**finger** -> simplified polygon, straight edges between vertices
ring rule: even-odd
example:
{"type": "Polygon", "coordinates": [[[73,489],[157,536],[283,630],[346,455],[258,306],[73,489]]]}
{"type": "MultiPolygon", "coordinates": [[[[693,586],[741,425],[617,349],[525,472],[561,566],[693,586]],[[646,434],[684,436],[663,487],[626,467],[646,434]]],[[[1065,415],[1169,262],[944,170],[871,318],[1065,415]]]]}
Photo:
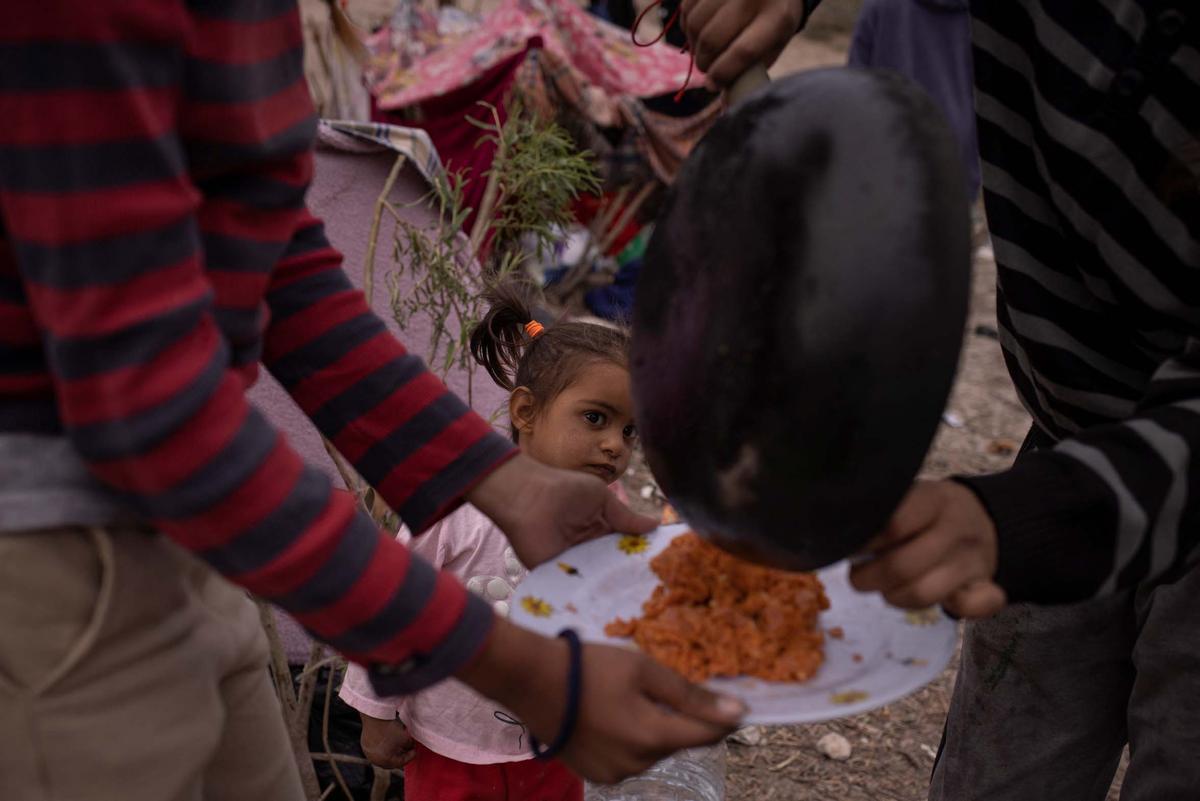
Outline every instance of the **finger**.
{"type": "Polygon", "coordinates": [[[725,0],[684,0],[680,7],[680,18],[679,23],[688,39],[693,45],[698,44],[701,33],[709,22],[725,3],[725,0]]]}
{"type": "Polygon", "coordinates": [[[739,2],[717,2],[708,4],[712,7],[699,10],[708,13],[702,18],[690,18],[689,22],[693,25],[696,33],[690,41],[693,47],[697,67],[707,73],[711,65],[734,44],[749,22],[739,2]]]}
{"type": "Polygon", "coordinates": [[[760,62],[769,68],[774,65],[791,42],[798,34],[794,33],[792,36],[778,38],[775,46],[767,50],[760,62]]]}
{"type": "Polygon", "coordinates": [[[905,609],[919,609],[946,603],[960,590],[981,578],[978,572],[963,565],[962,560],[950,560],[937,566],[911,582],[883,592],[884,599],[890,604],[905,609]]]}
{"type": "Polygon", "coordinates": [[[562,761],[582,778],[590,782],[605,785],[617,784],[627,778],[645,772],[658,760],[648,758],[641,759],[630,757],[613,760],[596,760],[593,756],[577,754],[568,748],[562,756],[562,761]]]}
{"type": "Polygon", "coordinates": [[[643,690],[648,697],[662,704],[681,715],[700,721],[722,730],[736,727],[747,712],[744,702],[731,696],[715,693],[689,681],[673,671],[647,659],[641,668],[640,681],[643,690]]]}
{"type": "Polygon", "coordinates": [[[858,551],[853,555],[850,558],[852,564],[865,564],[879,557],[883,551],[887,549],[889,542],[887,535],[880,533],[870,540],[858,551]]]}
{"type": "MultiPolygon", "coordinates": [[[[701,66],[708,77],[720,86],[728,86],[753,66],[760,64],[769,65],[768,59],[779,52],[790,37],[792,30],[785,33],[777,15],[761,15],[733,33],[727,46],[719,52],[708,68],[701,66]]],[[[702,65],[698,55],[697,64],[702,65]]]]}
{"type": "Polygon", "coordinates": [[[885,525],[882,531],[860,549],[852,560],[854,564],[865,564],[881,557],[891,548],[912,538],[931,525],[937,520],[940,503],[924,481],[913,485],[885,525]]]}
{"type": "Polygon", "coordinates": [[[401,768],[411,760],[411,754],[406,754],[380,753],[376,752],[372,754],[365,754],[371,764],[384,769],[397,769],[401,768]]]}
{"type": "Polygon", "coordinates": [[[650,532],[658,526],[658,522],[653,518],[635,513],[606,489],[608,497],[604,513],[608,530],[601,533],[644,534],[650,532]]]}
{"type": "Polygon", "coordinates": [[[944,605],[949,612],[960,618],[974,619],[992,616],[1001,611],[1007,604],[1006,592],[992,581],[977,581],[955,592],[944,605]]]}
{"type": "Polygon", "coordinates": [[[854,564],[851,569],[850,580],[853,587],[861,592],[879,592],[886,593],[913,582],[950,557],[955,541],[951,532],[936,526],[921,532],[904,542],[884,551],[871,560],[854,564]]]}
{"type": "Polygon", "coordinates": [[[659,706],[651,706],[645,714],[645,729],[649,736],[647,750],[645,754],[652,762],[656,762],[680,750],[708,746],[718,743],[736,730],[736,726],[720,725],[677,714],[659,706]]]}
{"type": "Polygon", "coordinates": [[[944,499],[939,486],[934,482],[915,482],[893,512],[882,533],[883,538],[889,543],[902,541],[927,528],[935,522],[944,506],[944,499]]]}

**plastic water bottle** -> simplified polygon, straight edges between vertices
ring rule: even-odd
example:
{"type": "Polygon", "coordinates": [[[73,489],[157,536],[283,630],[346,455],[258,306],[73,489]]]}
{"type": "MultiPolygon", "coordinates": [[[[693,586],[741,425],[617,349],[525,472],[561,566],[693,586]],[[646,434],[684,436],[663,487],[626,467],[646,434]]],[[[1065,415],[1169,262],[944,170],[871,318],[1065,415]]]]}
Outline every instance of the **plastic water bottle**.
{"type": "Polygon", "coordinates": [[[723,742],[713,747],[690,749],[679,752],[657,764],[644,773],[630,778],[616,785],[587,785],[584,801],[725,801],[727,745],[723,742]]]}

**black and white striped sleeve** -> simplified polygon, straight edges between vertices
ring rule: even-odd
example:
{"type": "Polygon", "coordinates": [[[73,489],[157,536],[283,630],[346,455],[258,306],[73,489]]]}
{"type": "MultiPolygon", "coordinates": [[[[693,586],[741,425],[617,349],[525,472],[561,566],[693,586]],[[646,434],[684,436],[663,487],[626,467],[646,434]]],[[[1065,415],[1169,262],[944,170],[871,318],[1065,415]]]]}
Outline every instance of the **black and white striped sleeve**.
{"type": "Polygon", "coordinates": [[[1012,469],[1000,474],[963,479],[983,501],[998,526],[1000,560],[997,579],[1013,601],[1069,602],[1118,591],[1148,580],[1165,580],[1200,559],[1200,339],[1191,339],[1182,354],[1160,365],[1136,414],[1126,421],[1089,428],[1060,442],[1055,448],[1025,454],[1012,469]]]}
{"type": "Polygon", "coordinates": [[[998,267],[997,311],[1001,345],[1018,393],[1049,447],[1022,454],[1012,469],[998,475],[961,479],[981,497],[998,526],[1000,561],[998,579],[1014,601],[1071,602],[1128,588],[1149,580],[1166,581],[1200,559],[1200,189],[1200,20],[1179,2],[1065,4],[1039,0],[974,0],[972,7],[977,112],[987,211],[998,267]]]}

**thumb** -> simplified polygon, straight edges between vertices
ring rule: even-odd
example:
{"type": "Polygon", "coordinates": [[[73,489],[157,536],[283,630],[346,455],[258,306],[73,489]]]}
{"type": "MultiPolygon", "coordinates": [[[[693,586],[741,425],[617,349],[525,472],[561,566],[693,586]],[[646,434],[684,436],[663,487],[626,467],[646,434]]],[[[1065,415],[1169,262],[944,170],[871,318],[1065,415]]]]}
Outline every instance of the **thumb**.
{"type": "Polygon", "coordinates": [[[954,592],[943,605],[946,610],[957,618],[975,619],[989,617],[998,613],[1006,606],[1007,600],[1005,591],[992,581],[980,580],[972,583],[954,592]]]}
{"type": "Polygon", "coordinates": [[[744,703],[730,696],[718,695],[690,682],[667,668],[650,662],[642,673],[642,687],[647,697],[662,704],[656,710],[655,741],[657,749],[664,755],[681,749],[701,746],[717,742],[735,729],[746,712],[744,703]]]}
{"type": "Polygon", "coordinates": [[[916,482],[901,501],[884,526],[883,530],[872,538],[850,558],[852,579],[863,572],[863,568],[881,557],[887,552],[906,542],[924,531],[936,521],[938,516],[938,507],[935,500],[934,482],[916,482]]]}
{"type": "Polygon", "coordinates": [[[614,495],[606,489],[607,498],[604,513],[605,519],[611,531],[624,534],[645,534],[656,528],[659,523],[653,518],[638,514],[631,510],[614,495]]]}
{"type": "Polygon", "coordinates": [[[930,527],[938,518],[944,508],[944,499],[938,482],[919,481],[914,483],[893,512],[880,536],[874,544],[877,551],[906,540],[930,527]]]}
{"type": "Polygon", "coordinates": [[[648,697],[668,707],[678,714],[709,723],[717,727],[736,727],[748,710],[744,702],[732,696],[715,693],[687,680],[676,672],[647,659],[643,667],[641,682],[643,690],[648,697]]]}

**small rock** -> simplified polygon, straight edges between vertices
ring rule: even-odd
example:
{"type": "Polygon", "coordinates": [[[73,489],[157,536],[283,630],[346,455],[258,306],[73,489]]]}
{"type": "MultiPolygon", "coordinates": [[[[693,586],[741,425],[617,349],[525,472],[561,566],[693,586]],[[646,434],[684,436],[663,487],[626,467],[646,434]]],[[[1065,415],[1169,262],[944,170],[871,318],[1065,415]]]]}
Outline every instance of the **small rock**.
{"type": "Polygon", "coordinates": [[[944,423],[953,428],[962,428],[964,424],[963,418],[955,412],[948,411],[943,414],[942,419],[944,423]]]}
{"type": "Polygon", "coordinates": [[[731,742],[738,744],[752,747],[761,745],[765,741],[765,736],[761,727],[752,725],[741,728],[734,732],[729,738],[731,742]]]}
{"type": "Polygon", "coordinates": [[[1011,455],[1018,450],[1019,444],[1011,440],[1003,439],[998,439],[990,442],[987,447],[988,453],[995,455],[1006,456],[1011,455]]]}
{"type": "Polygon", "coordinates": [[[975,326],[974,331],[974,336],[998,340],[999,336],[998,329],[993,326],[985,324],[980,324],[975,326]]]}
{"type": "Polygon", "coordinates": [[[852,751],[852,747],[849,741],[839,733],[830,733],[823,736],[817,743],[817,750],[828,758],[837,761],[844,761],[850,758],[852,751]]]}

